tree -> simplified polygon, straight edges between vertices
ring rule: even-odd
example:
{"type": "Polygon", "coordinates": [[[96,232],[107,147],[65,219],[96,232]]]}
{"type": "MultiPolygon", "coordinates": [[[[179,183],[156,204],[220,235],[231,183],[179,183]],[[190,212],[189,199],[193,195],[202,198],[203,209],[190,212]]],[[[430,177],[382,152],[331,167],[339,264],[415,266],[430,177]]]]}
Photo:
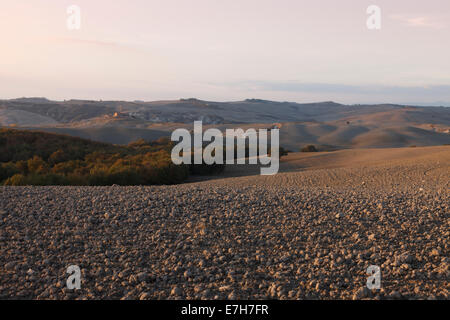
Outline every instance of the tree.
{"type": "Polygon", "coordinates": [[[56,150],[58,151],[53,152],[50,156],[48,160],[48,162],[50,165],[54,165],[56,164],[67,160],[65,156],[64,151],[60,149],[56,150]]]}
{"type": "Polygon", "coordinates": [[[318,151],[314,145],[308,145],[306,146],[301,149],[301,152],[318,152],[318,151]]]}
{"type": "Polygon", "coordinates": [[[30,159],[27,161],[28,169],[30,173],[44,174],[48,172],[48,168],[49,169],[47,164],[42,158],[38,156],[34,156],[34,157],[30,159]]]}
{"type": "Polygon", "coordinates": [[[15,186],[25,185],[26,183],[26,179],[24,175],[20,174],[16,174],[11,177],[7,179],[4,183],[4,185],[15,186]]]}

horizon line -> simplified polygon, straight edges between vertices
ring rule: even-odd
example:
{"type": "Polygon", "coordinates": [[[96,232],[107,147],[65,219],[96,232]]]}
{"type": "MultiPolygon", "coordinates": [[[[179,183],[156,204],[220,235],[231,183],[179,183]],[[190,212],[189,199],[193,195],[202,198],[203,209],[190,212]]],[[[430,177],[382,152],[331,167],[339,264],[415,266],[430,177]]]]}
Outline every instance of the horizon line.
{"type": "Polygon", "coordinates": [[[72,101],[81,101],[104,102],[116,102],[139,103],[146,103],[191,100],[206,102],[228,103],[245,102],[252,100],[264,102],[281,103],[310,104],[332,103],[340,105],[351,106],[365,106],[388,105],[411,107],[450,107],[450,102],[439,101],[433,102],[414,102],[404,103],[382,102],[367,102],[347,103],[343,103],[333,100],[311,101],[307,102],[271,100],[271,99],[250,98],[246,98],[242,100],[207,100],[193,97],[185,98],[174,98],[164,99],[148,100],[136,99],[132,100],[124,99],[104,99],[82,98],[56,99],[48,98],[44,96],[40,97],[36,96],[21,96],[23,97],[9,98],[0,98],[0,101],[28,100],[37,99],[46,100],[52,102],[57,102],[62,103],[72,101]]]}

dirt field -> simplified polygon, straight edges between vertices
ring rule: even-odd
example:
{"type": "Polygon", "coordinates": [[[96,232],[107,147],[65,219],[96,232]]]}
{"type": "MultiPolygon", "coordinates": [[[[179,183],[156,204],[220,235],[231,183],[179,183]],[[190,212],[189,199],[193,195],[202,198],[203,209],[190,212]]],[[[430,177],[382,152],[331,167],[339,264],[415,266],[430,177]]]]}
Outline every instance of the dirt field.
{"type": "Polygon", "coordinates": [[[258,176],[259,168],[228,168],[224,175],[210,180],[174,186],[132,187],[0,187],[0,298],[67,299],[71,298],[160,299],[186,298],[191,299],[350,299],[449,298],[450,176],[450,146],[439,147],[384,149],[356,149],[319,153],[296,153],[283,158],[279,174],[272,176],[258,176]],[[77,264],[82,270],[81,290],[73,291],[66,288],[67,266],[77,264]],[[378,265],[381,270],[381,290],[366,289],[368,265],[378,265]]]}

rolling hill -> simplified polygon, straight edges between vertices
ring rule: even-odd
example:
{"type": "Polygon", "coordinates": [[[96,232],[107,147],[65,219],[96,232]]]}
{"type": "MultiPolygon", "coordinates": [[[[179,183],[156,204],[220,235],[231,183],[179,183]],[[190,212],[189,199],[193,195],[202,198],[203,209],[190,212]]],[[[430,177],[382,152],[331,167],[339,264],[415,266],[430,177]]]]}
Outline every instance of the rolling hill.
{"type": "Polygon", "coordinates": [[[441,145],[450,143],[450,107],[418,107],[387,104],[373,105],[346,105],[330,102],[300,104],[289,102],[278,102],[255,99],[232,102],[215,102],[192,99],[147,102],[70,100],[62,102],[48,100],[44,98],[23,98],[10,100],[0,100],[0,126],[68,134],[97,141],[119,144],[126,144],[141,138],[151,140],[170,135],[175,128],[182,127],[190,128],[195,120],[202,120],[205,127],[230,128],[268,128],[277,123],[281,124],[280,135],[281,145],[294,150],[305,144],[314,144],[324,149],[374,147],[401,147],[414,145],[421,146],[441,145]]]}

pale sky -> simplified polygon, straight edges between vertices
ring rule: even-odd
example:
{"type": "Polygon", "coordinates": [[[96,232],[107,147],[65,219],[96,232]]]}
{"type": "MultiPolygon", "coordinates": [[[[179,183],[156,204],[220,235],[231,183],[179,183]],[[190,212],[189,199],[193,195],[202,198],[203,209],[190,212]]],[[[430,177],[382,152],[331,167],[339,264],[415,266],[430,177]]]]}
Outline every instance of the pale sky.
{"type": "Polygon", "coordinates": [[[251,98],[303,102],[332,100],[343,103],[425,103],[444,102],[450,105],[450,0],[444,0],[241,0],[0,0],[0,98],[10,98],[38,96],[53,99],[154,100],[196,97],[200,99],[227,101],[251,98]],[[370,4],[381,7],[381,30],[369,30],[365,23],[369,16],[365,11],[370,4]],[[66,11],[69,5],[78,5],[81,10],[81,30],[69,30],[65,22],[69,16],[66,11]]]}

